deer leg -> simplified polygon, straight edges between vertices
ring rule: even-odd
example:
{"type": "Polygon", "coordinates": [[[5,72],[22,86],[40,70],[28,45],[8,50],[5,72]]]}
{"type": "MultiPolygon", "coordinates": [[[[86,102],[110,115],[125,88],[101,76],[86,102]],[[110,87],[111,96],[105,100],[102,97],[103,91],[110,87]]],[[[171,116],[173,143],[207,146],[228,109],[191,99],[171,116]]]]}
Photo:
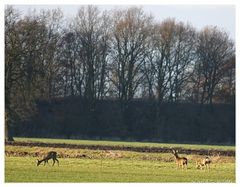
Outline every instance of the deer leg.
{"type": "Polygon", "coordinates": [[[52,166],[54,166],[55,162],[54,158],[53,160],[53,162],[52,166]]]}
{"type": "Polygon", "coordinates": [[[59,167],[59,161],[56,157],[55,159],[57,162],[59,167]]]}
{"type": "Polygon", "coordinates": [[[208,163],[207,166],[208,172],[210,169],[210,165],[208,163]]]}

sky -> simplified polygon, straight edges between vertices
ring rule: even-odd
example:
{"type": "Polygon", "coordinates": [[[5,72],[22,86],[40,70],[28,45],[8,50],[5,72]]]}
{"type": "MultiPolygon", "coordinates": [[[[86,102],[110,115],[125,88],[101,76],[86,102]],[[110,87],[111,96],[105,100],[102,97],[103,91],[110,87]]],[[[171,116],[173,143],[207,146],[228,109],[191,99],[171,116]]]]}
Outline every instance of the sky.
{"type": "MultiPolygon", "coordinates": [[[[178,5],[162,5],[156,4],[158,5],[135,5],[143,8],[146,13],[150,13],[154,16],[156,20],[162,20],[169,17],[174,18],[178,21],[182,21],[185,23],[189,23],[193,26],[199,30],[208,25],[216,26],[221,29],[227,32],[234,41],[235,39],[235,15],[236,11],[234,5],[182,5],[184,4],[178,5]]],[[[41,9],[47,9],[60,8],[64,13],[65,17],[74,17],[78,10],[81,5],[51,5],[15,5],[14,7],[20,10],[23,14],[27,14],[31,8],[31,10],[35,9],[38,11],[41,9]]],[[[132,5],[98,5],[100,10],[110,10],[116,8],[126,8],[132,5]]]]}

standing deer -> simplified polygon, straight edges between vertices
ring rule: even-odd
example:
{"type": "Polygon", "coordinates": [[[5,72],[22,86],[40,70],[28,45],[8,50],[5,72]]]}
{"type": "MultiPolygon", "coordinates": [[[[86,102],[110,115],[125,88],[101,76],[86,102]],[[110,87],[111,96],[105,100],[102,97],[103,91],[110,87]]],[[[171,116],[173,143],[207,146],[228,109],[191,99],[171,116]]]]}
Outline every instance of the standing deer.
{"type": "Polygon", "coordinates": [[[39,166],[44,160],[44,167],[47,162],[48,164],[48,160],[52,159],[53,161],[52,167],[53,166],[54,166],[56,160],[57,162],[59,167],[59,162],[57,158],[56,159],[57,155],[57,152],[53,151],[49,151],[51,152],[48,152],[46,157],[45,157],[41,160],[37,160],[37,166],[39,166]]]}
{"type": "Polygon", "coordinates": [[[176,162],[178,169],[180,166],[183,170],[184,166],[186,170],[187,168],[187,158],[183,157],[179,157],[178,154],[178,152],[173,149],[172,150],[174,156],[175,156],[176,162]]]}
{"type": "Polygon", "coordinates": [[[196,161],[196,168],[198,169],[202,169],[200,170],[204,169],[204,168],[209,170],[210,168],[210,163],[212,162],[210,158],[208,156],[200,160],[196,161]]]}

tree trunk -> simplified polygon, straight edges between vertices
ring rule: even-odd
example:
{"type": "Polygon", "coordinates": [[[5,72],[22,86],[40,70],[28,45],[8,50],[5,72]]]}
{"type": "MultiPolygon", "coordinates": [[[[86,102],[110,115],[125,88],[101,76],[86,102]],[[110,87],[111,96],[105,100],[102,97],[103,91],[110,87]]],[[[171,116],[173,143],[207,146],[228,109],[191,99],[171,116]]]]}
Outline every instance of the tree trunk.
{"type": "Polygon", "coordinates": [[[9,114],[8,112],[5,112],[5,141],[14,141],[13,137],[12,128],[10,125],[10,121],[9,114]]]}

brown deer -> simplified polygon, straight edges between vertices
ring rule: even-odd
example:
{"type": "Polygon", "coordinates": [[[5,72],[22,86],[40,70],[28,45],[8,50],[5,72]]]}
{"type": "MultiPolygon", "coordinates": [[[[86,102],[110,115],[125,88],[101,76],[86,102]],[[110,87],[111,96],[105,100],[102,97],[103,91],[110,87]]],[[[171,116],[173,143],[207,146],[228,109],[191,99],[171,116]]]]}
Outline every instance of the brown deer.
{"type": "Polygon", "coordinates": [[[183,157],[179,157],[178,155],[178,151],[175,151],[173,148],[172,150],[174,157],[175,155],[176,162],[178,169],[180,166],[183,170],[183,168],[187,169],[187,160],[188,162],[187,158],[183,157]]]}
{"type": "Polygon", "coordinates": [[[48,164],[48,160],[52,159],[53,161],[52,167],[53,166],[54,166],[56,160],[57,162],[59,167],[59,162],[57,158],[56,159],[57,155],[57,152],[53,151],[49,151],[51,152],[48,152],[46,157],[45,157],[41,160],[37,160],[37,166],[39,166],[43,161],[44,163],[44,167],[47,162],[48,164]]]}
{"type": "Polygon", "coordinates": [[[196,163],[196,168],[198,169],[202,169],[200,170],[204,169],[204,168],[209,170],[210,168],[210,163],[212,162],[210,158],[207,156],[206,157],[200,160],[197,160],[196,163]]]}

